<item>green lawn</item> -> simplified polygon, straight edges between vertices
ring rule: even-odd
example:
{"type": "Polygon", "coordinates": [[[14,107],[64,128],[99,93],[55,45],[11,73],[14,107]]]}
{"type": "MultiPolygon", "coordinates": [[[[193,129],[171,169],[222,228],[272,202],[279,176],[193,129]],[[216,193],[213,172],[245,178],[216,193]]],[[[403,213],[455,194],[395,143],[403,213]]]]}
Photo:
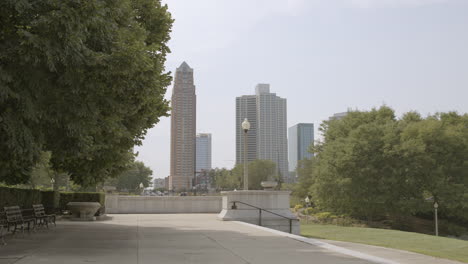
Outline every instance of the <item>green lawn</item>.
{"type": "Polygon", "coordinates": [[[301,223],[301,235],[308,237],[318,238],[359,243],[386,247],[404,250],[442,258],[456,260],[468,263],[468,241],[442,237],[437,237],[423,234],[384,229],[353,227],[347,227],[331,225],[311,224],[307,224],[301,223]]]}

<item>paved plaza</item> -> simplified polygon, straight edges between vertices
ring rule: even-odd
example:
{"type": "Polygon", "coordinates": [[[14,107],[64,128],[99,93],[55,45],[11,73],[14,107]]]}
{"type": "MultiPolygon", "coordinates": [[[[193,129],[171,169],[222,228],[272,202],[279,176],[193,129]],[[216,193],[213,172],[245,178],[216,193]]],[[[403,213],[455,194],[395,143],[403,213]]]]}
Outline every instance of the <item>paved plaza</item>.
{"type": "Polygon", "coordinates": [[[357,244],[309,239],[299,237],[239,222],[218,221],[215,214],[131,214],[127,215],[112,215],[113,220],[92,222],[59,221],[56,228],[41,229],[34,233],[7,238],[8,245],[0,247],[0,264],[32,264],[41,263],[56,264],[101,263],[105,264],[154,263],[215,263],[230,264],[239,263],[264,264],[281,263],[287,264],[312,263],[356,264],[367,263],[422,263],[426,264],[437,263],[449,264],[458,262],[447,261],[412,253],[357,244]]]}

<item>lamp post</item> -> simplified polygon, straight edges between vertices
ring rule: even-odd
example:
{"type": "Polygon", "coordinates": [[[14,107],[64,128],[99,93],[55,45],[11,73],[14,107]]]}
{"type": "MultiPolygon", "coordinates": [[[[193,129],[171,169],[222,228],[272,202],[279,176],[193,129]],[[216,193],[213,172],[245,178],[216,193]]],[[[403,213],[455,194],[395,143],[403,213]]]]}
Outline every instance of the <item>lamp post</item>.
{"type": "Polygon", "coordinates": [[[244,190],[248,190],[248,177],[247,158],[247,133],[250,128],[250,124],[247,118],[245,118],[241,125],[244,132],[244,190]]]}
{"type": "Polygon", "coordinates": [[[435,216],[435,235],[438,236],[438,212],[437,214],[438,207],[438,203],[436,202],[435,201],[433,206],[434,206],[435,213],[434,218],[435,216]]]}

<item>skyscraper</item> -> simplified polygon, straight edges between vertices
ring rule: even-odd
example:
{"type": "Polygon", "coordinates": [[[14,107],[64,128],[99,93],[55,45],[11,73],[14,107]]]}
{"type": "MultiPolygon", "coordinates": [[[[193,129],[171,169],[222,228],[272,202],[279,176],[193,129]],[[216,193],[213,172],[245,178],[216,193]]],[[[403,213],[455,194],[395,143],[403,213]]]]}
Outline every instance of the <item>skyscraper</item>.
{"type": "Polygon", "coordinates": [[[244,163],[244,133],[241,127],[241,125],[245,118],[247,118],[251,125],[250,129],[247,135],[247,162],[253,161],[257,159],[257,99],[255,95],[244,95],[236,98],[236,163],[244,163]]]}
{"type": "Polygon", "coordinates": [[[207,133],[199,133],[196,137],[196,171],[199,172],[203,170],[207,171],[211,169],[212,162],[211,139],[211,134],[207,133]]]}
{"type": "Polygon", "coordinates": [[[184,61],[176,70],[171,102],[172,103],[171,118],[171,161],[169,183],[169,189],[174,190],[189,190],[192,186],[192,181],[195,172],[196,122],[196,98],[194,81],[193,76],[193,69],[184,61]]]}
{"type": "Polygon", "coordinates": [[[296,125],[289,128],[288,134],[289,143],[288,141],[289,153],[289,169],[293,171],[297,168],[298,161],[302,160],[306,158],[311,158],[313,153],[308,152],[309,147],[313,144],[314,140],[314,127],[313,123],[300,123],[296,125]]]}
{"type": "Polygon", "coordinates": [[[211,134],[207,133],[199,133],[196,137],[196,178],[194,182],[195,186],[199,189],[205,189],[210,187],[208,173],[212,166],[212,161],[211,134]]]}
{"type": "Polygon", "coordinates": [[[247,135],[247,158],[248,162],[258,159],[267,160],[271,160],[277,164],[277,169],[282,178],[288,177],[287,140],[287,110],[286,99],[279,97],[274,93],[270,93],[270,89],[269,84],[258,84],[256,87],[256,95],[246,95],[236,98],[236,163],[244,163],[244,136],[241,124],[246,117],[252,125],[247,135]]]}

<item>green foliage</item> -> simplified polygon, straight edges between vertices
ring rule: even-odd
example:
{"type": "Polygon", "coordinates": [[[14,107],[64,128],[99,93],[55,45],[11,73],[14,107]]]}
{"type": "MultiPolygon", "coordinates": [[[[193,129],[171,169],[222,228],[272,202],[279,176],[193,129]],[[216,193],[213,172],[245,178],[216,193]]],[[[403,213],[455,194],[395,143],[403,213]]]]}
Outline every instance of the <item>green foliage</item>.
{"type": "Polygon", "coordinates": [[[88,192],[79,193],[65,192],[61,192],[60,195],[60,209],[65,210],[67,209],[67,204],[70,202],[99,202],[103,207],[105,204],[105,195],[104,193],[88,192]]]}
{"type": "Polygon", "coordinates": [[[41,202],[45,208],[50,208],[54,209],[59,206],[55,204],[54,195],[54,191],[41,191],[41,202]]]}
{"type": "Polygon", "coordinates": [[[169,109],[168,102],[163,98],[171,79],[170,74],[165,71],[164,62],[169,49],[166,45],[173,21],[166,7],[157,0],[85,1],[25,0],[6,0],[0,2],[0,35],[2,42],[0,53],[0,154],[0,181],[10,184],[26,183],[31,175],[31,170],[40,158],[41,151],[50,151],[52,168],[57,172],[67,172],[75,183],[83,185],[93,185],[124,170],[134,157],[133,146],[141,144],[147,130],[156,124],[161,116],[166,116],[169,109]]]}
{"type": "Polygon", "coordinates": [[[319,221],[330,221],[337,218],[338,217],[334,214],[330,212],[322,212],[315,214],[315,215],[319,221]]]}
{"type": "Polygon", "coordinates": [[[46,209],[51,212],[58,208],[63,210],[67,209],[67,202],[99,202],[103,207],[105,204],[105,193],[71,193],[67,192],[59,193],[60,197],[60,201],[55,205],[55,191],[42,191],[34,189],[24,189],[5,187],[0,187],[0,212],[6,206],[12,206],[17,205],[24,209],[32,208],[32,204],[43,204],[46,209]]]}
{"type": "Polygon", "coordinates": [[[35,165],[32,169],[28,184],[32,189],[47,188],[53,187],[51,181],[54,177],[54,173],[51,168],[50,160],[51,154],[50,152],[41,152],[39,159],[35,165]]]}
{"type": "Polygon", "coordinates": [[[340,120],[325,121],[320,128],[323,134],[323,141],[316,144],[313,150],[316,154],[312,160],[306,160],[298,165],[299,186],[296,194],[303,196],[310,191],[312,195],[312,201],[322,208],[339,213],[344,213],[371,220],[387,215],[408,215],[432,211],[432,204],[425,200],[431,197],[438,201],[441,215],[459,221],[468,221],[468,115],[459,115],[455,113],[444,113],[422,118],[415,112],[406,113],[400,120],[396,119],[393,109],[384,106],[367,112],[351,111],[347,116],[340,120]]]}
{"type": "Polygon", "coordinates": [[[211,184],[217,190],[232,190],[240,187],[240,179],[236,178],[234,178],[231,171],[225,168],[216,168],[209,171],[208,174],[211,184]]]}
{"type": "Polygon", "coordinates": [[[13,206],[17,205],[23,208],[32,208],[32,204],[41,204],[41,192],[38,190],[27,189],[23,189],[4,187],[0,187],[0,209],[6,206],[13,206]]]}
{"type": "Polygon", "coordinates": [[[303,214],[308,215],[310,215],[318,213],[320,211],[317,208],[309,207],[307,209],[306,207],[303,211],[303,214]]]}
{"type": "Polygon", "coordinates": [[[310,189],[309,191],[310,186],[314,183],[313,173],[312,172],[314,160],[312,159],[306,159],[308,158],[298,161],[298,163],[296,171],[298,179],[299,184],[296,184],[294,189],[293,191],[293,195],[298,197],[304,200],[306,196],[310,195],[310,189]]]}
{"type": "MultiPolygon", "coordinates": [[[[228,170],[224,168],[221,169],[217,168],[209,171],[208,175],[213,186],[218,190],[228,190],[241,189],[243,188],[244,174],[244,164],[236,164],[232,170],[228,170]]],[[[249,190],[260,190],[264,188],[260,186],[262,181],[270,180],[274,180],[278,181],[279,177],[276,172],[276,165],[274,162],[267,160],[256,160],[248,163],[249,185],[249,190]]]]}
{"type": "Polygon", "coordinates": [[[151,180],[152,170],[144,165],[144,163],[139,161],[135,161],[129,169],[119,174],[116,179],[110,180],[109,185],[115,185],[119,191],[138,191],[140,183],[143,183],[144,187],[148,187],[151,180]]]}
{"type": "Polygon", "coordinates": [[[295,212],[296,212],[303,208],[303,205],[299,204],[296,204],[293,209],[295,212]]]}

